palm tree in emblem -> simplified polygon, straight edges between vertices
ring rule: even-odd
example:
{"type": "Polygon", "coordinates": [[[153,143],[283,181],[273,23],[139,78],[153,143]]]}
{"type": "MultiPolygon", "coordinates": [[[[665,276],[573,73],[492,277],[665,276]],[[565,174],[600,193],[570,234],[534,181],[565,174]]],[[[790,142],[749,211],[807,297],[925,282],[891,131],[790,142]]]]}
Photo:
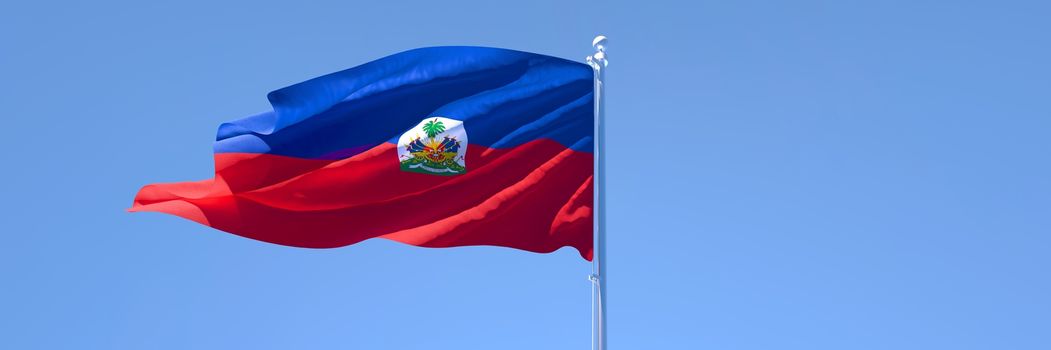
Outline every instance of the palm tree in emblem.
{"type": "Polygon", "coordinates": [[[430,141],[425,150],[427,158],[431,159],[432,161],[440,163],[445,161],[446,156],[444,153],[446,152],[444,142],[436,142],[435,137],[446,130],[444,123],[436,118],[433,120],[429,121],[422,126],[422,130],[427,133],[430,141]]]}
{"type": "Polygon", "coordinates": [[[445,131],[445,127],[442,121],[440,121],[436,118],[435,120],[429,121],[423,125],[422,130],[427,133],[428,136],[433,143],[435,137],[440,133],[445,131]]]}

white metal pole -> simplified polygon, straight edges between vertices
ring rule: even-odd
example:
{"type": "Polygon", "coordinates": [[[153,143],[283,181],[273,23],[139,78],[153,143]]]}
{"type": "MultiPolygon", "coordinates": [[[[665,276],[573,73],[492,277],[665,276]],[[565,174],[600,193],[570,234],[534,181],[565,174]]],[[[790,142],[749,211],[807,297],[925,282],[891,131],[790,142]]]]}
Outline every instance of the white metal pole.
{"type": "Polygon", "coordinates": [[[605,137],[604,74],[608,63],[605,52],[605,46],[608,40],[605,36],[600,35],[594,38],[592,45],[596,51],[593,55],[587,57],[587,61],[594,71],[594,160],[595,164],[594,185],[594,245],[596,253],[593,260],[593,273],[590,277],[593,283],[595,302],[593,315],[594,329],[593,347],[597,350],[607,350],[606,315],[607,287],[606,231],[605,210],[605,137]]]}

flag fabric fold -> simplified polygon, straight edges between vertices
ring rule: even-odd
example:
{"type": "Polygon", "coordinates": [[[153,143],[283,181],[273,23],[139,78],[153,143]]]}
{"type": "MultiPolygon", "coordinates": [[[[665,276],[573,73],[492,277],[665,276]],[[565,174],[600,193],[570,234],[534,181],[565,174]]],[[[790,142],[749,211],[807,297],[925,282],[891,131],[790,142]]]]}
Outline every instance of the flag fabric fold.
{"type": "Polygon", "coordinates": [[[504,49],[476,47],[433,47],[407,51],[271,92],[268,96],[274,110],[220,125],[214,146],[215,178],[196,182],[145,185],[136,196],[131,211],[152,211],[172,214],[237,235],[277,244],[315,248],[339,247],[378,237],[424,247],[446,247],[480,245],[502,246],[537,252],[550,252],[569,245],[590,261],[592,257],[593,158],[593,71],[589,65],[548,56],[504,49]]]}

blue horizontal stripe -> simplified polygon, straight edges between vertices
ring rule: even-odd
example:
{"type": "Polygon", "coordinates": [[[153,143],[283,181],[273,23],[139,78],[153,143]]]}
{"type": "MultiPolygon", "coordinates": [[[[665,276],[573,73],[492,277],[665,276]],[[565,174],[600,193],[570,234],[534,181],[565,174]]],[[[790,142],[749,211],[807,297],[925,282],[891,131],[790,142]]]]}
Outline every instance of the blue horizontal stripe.
{"type": "Polygon", "coordinates": [[[473,47],[435,47],[407,51],[275,91],[267,95],[275,110],[220,125],[215,152],[266,153],[307,158],[339,158],[387,141],[395,142],[400,135],[427,117],[438,116],[464,121],[470,143],[498,148],[511,147],[540,138],[551,139],[575,150],[590,152],[593,126],[593,72],[587,65],[553,57],[504,49],[473,47]]]}

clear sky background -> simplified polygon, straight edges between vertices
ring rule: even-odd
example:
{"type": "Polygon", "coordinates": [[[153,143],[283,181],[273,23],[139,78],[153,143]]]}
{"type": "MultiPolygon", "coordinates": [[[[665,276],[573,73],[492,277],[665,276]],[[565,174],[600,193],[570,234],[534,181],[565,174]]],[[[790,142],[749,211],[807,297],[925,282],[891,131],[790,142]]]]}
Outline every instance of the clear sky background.
{"type": "Polygon", "coordinates": [[[266,92],[410,48],[438,45],[498,46],[583,60],[596,33],[609,35],[609,339],[612,349],[1048,349],[1051,336],[1051,4],[1047,1],[696,1],[688,2],[444,1],[213,2],[7,1],[0,3],[0,233],[0,349],[588,349],[590,342],[590,267],[571,248],[545,255],[488,247],[425,249],[377,239],[331,251],[274,246],[223,233],[173,216],[124,213],[138,188],[147,183],[204,179],[212,176],[211,143],[219,123],[267,110],[266,92]]]}

